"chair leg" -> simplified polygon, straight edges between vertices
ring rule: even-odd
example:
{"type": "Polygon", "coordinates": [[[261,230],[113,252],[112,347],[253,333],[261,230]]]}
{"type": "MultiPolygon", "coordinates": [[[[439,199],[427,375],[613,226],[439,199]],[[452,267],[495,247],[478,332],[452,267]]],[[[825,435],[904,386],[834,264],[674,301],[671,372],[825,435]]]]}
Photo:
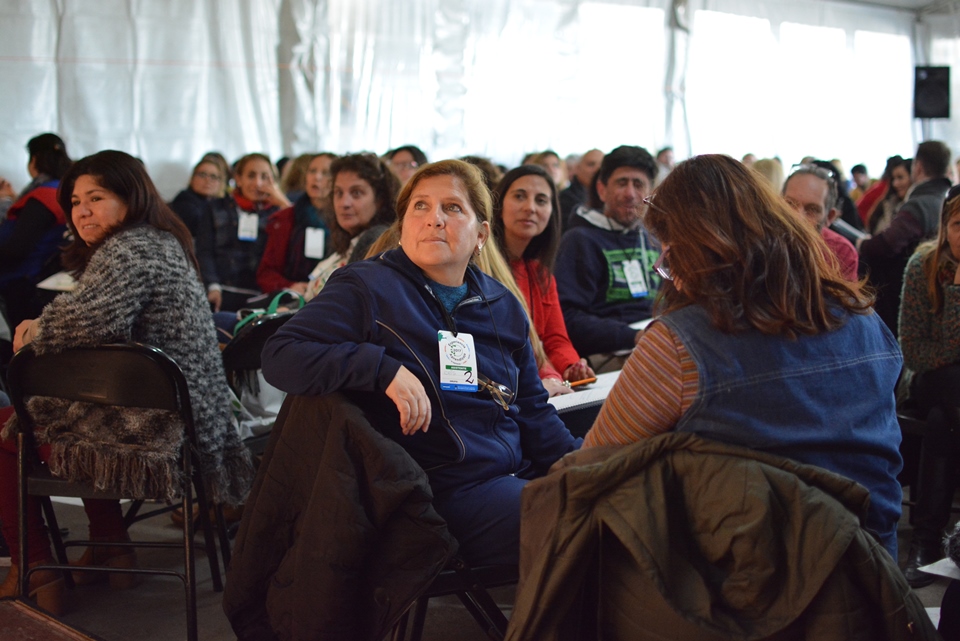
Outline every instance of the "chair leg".
{"type": "Polygon", "coordinates": [[[202,485],[197,485],[202,483],[199,473],[195,473],[194,485],[197,489],[196,494],[196,498],[199,508],[199,519],[201,528],[203,532],[206,552],[210,566],[211,576],[214,591],[219,592],[223,592],[223,585],[218,555],[209,515],[209,505],[206,500],[206,496],[202,485]]]}
{"type": "Polygon", "coordinates": [[[184,542],[184,572],[187,607],[187,641],[198,641],[197,620],[197,603],[194,544],[194,520],[188,516],[193,514],[193,489],[190,482],[185,482],[182,503],[184,518],[183,530],[184,542]]]}
{"type": "Polygon", "coordinates": [[[401,617],[394,626],[391,636],[391,641],[404,641],[406,633],[406,629],[409,617],[409,608],[401,617]]]}
{"type": "MultiPolygon", "coordinates": [[[[45,496],[41,498],[41,504],[58,563],[62,565],[68,565],[69,561],[66,552],[66,550],[53,506],[50,497],[45,496]]],[[[64,570],[63,574],[66,586],[72,590],[75,586],[73,579],[72,573],[64,570]]]]}
{"type": "Polygon", "coordinates": [[[27,503],[28,499],[26,483],[27,469],[27,447],[33,444],[28,442],[23,432],[19,432],[17,437],[18,449],[18,474],[19,484],[18,530],[19,546],[18,565],[20,569],[19,579],[20,583],[19,591],[21,595],[29,594],[28,583],[29,579],[27,570],[28,566],[27,539],[26,531],[27,527],[27,503]]]}
{"type": "Polygon", "coordinates": [[[489,638],[497,640],[504,640],[508,621],[494,601],[483,589],[479,591],[473,590],[455,593],[468,611],[478,624],[485,632],[489,638]]]}
{"type": "Polygon", "coordinates": [[[469,567],[462,559],[456,558],[453,563],[453,567],[456,571],[465,589],[455,593],[476,621],[486,632],[491,639],[504,639],[508,622],[502,611],[490,595],[484,586],[475,581],[469,567]]]}
{"type": "Polygon", "coordinates": [[[411,633],[410,641],[421,641],[423,632],[429,599],[426,597],[421,597],[416,601],[411,633]]]}
{"type": "Polygon", "coordinates": [[[223,562],[224,572],[229,568],[231,557],[231,543],[225,518],[222,505],[218,503],[214,506],[216,521],[216,526],[220,541],[221,558],[223,562]]]}
{"type": "Polygon", "coordinates": [[[143,500],[134,500],[131,504],[124,516],[124,526],[128,529],[136,520],[138,513],[144,502],[143,500]]]}

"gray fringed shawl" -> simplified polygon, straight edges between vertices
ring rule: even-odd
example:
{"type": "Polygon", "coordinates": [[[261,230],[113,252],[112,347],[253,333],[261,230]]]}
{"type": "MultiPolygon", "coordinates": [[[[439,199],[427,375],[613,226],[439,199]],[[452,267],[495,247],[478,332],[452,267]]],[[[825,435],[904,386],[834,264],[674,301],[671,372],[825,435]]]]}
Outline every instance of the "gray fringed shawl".
{"type": "MultiPolygon", "coordinates": [[[[75,290],[60,295],[45,308],[36,326],[32,347],[39,354],[75,347],[133,341],[155,346],[177,361],[188,383],[201,457],[202,472],[212,499],[234,505],[244,501],[253,478],[250,457],[231,421],[228,390],[212,318],[202,285],[177,240],[170,234],[145,225],[115,233],[94,253],[75,290]]],[[[37,441],[51,444],[50,468],[54,474],[72,480],[92,480],[98,488],[124,491],[133,497],[174,498],[180,475],[177,456],[183,436],[183,424],[168,412],[91,405],[46,398],[33,398],[30,406],[42,428],[37,441]]],[[[15,428],[15,417],[2,432],[7,439],[15,428]]]]}

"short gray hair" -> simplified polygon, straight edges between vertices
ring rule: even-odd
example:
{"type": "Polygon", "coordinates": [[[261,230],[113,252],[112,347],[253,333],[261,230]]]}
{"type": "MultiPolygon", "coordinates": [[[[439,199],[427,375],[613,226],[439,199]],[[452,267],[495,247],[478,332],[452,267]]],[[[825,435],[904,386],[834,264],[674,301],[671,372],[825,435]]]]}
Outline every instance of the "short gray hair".
{"type": "Polygon", "coordinates": [[[826,168],[811,164],[801,164],[794,166],[792,171],[788,178],[784,181],[781,193],[785,193],[787,186],[792,178],[799,175],[811,175],[823,180],[827,183],[828,187],[827,196],[827,201],[824,203],[826,215],[832,209],[836,208],[838,201],[838,185],[836,177],[834,173],[826,168]]]}

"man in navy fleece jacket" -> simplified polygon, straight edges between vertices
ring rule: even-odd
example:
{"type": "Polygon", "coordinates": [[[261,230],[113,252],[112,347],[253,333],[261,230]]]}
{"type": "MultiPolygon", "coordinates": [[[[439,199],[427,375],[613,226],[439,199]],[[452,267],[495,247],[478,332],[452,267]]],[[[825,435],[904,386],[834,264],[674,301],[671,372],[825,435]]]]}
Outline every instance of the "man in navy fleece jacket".
{"type": "Polygon", "coordinates": [[[642,218],[646,206],[643,201],[651,192],[658,170],[656,162],[647,150],[634,146],[620,146],[605,156],[591,190],[591,210],[581,210],[573,228],[562,236],[555,271],[559,297],[568,333],[578,353],[587,355],[632,349],[638,331],[629,324],[651,317],[652,305],[661,281],[653,266],[660,254],[660,245],[642,229],[642,218]]]}

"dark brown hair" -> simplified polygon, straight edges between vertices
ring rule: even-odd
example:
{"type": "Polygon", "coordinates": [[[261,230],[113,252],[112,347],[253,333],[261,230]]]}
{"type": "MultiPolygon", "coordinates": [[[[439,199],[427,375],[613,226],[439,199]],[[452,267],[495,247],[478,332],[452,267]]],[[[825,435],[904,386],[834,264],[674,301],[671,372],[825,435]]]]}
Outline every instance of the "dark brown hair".
{"type": "Polygon", "coordinates": [[[276,166],[266,154],[258,152],[254,152],[245,155],[235,162],[234,167],[234,172],[236,176],[239,176],[243,171],[247,163],[253,160],[263,160],[269,167],[275,183],[279,181],[279,172],[276,166]]]}
{"type": "Polygon", "coordinates": [[[84,158],[76,162],[62,179],[57,194],[58,201],[66,215],[66,222],[74,237],[64,250],[62,258],[64,266],[76,275],[81,274],[86,268],[92,256],[105,239],[122,230],[147,225],[169,232],[176,237],[189,261],[195,267],[199,279],[199,267],[193,251],[193,239],[188,229],[175,213],[168,207],[160,196],[141,162],[132,156],[121,151],[105,150],[84,158]],[[100,187],[115,194],[127,207],[126,216],[117,227],[109,231],[106,237],[97,244],[88,245],[80,238],[73,220],[72,197],[76,180],[85,175],[91,176],[100,187]]]}
{"type": "Polygon", "coordinates": [[[544,291],[549,286],[550,274],[552,273],[561,236],[561,214],[556,186],[548,173],[540,165],[523,165],[508,172],[501,180],[494,193],[492,232],[500,250],[505,257],[510,257],[505,244],[505,231],[503,219],[503,202],[513,183],[522,177],[532,175],[544,179],[549,186],[551,195],[550,200],[552,210],[544,231],[530,241],[523,254],[522,258],[529,260],[537,260],[540,264],[537,276],[538,283],[544,291]]]}
{"type": "Polygon", "coordinates": [[[777,193],[741,163],[725,155],[702,155],[678,164],[654,193],[644,219],[647,229],[670,249],[667,258],[675,280],[664,282],[659,297],[665,313],[694,303],[704,307],[716,327],[725,332],[741,331],[751,327],[765,334],[793,338],[800,334],[814,334],[838,328],[845,320],[835,312],[835,305],[853,313],[868,313],[873,297],[858,284],[845,281],[823,240],[809,224],[789,208],[777,193]]]}
{"type": "Polygon", "coordinates": [[[939,273],[943,267],[952,258],[947,235],[949,221],[956,215],[960,213],[960,186],[954,186],[948,193],[945,201],[942,207],[938,237],[919,246],[916,251],[922,254],[922,261],[923,271],[927,285],[928,295],[932,303],[931,313],[938,314],[943,311],[943,286],[939,280],[939,273]]]}
{"type": "Polygon", "coordinates": [[[914,158],[914,162],[920,161],[924,172],[927,176],[932,178],[945,176],[949,166],[951,155],[951,151],[947,145],[941,141],[931,140],[920,142],[917,148],[914,158]]]}
{"type": "MultiPolygon", "coordinates": [[[[391,225],[397,218],[395,204],[400,185],[399,179],[393,174],[383,161],[371,153],[344,155],[333,160],[330,167],[330,178],[331,190],[335,187],[337,175],[341,172],[352,172],[369,184],[374,193],[377,210],[368,227],[379,225],[391,225]]],[[[340,254],[345,254],[349,248],[352,237],[337,223],[335,211],[328,211],[326,215],[326,222],[331,236],[331,249],[340,254]]],[[[328,202],[333,203],[332,192],[328,202]]]]}
{"type": "Polygon", "coordinates": [[[398,154],[404,151],[408,152],[416,163],[418,167],[428,163],[428,159],[425,153],[418,147],[414,145],[403,145],[392,150],[387,153],[389,160],[392,160],[398,154]]]}
{"type": "Polygon", "coordinates": [[[34,164],[34,169],[39,173],[54,179],[61,179],[70,168],[72,162],[67,153],[65,144],[60,137],[52,133],[45,133],[28,140],[27,149],[34,164]]]}

